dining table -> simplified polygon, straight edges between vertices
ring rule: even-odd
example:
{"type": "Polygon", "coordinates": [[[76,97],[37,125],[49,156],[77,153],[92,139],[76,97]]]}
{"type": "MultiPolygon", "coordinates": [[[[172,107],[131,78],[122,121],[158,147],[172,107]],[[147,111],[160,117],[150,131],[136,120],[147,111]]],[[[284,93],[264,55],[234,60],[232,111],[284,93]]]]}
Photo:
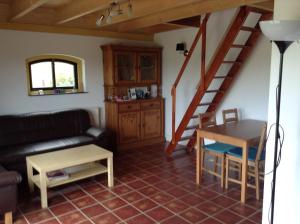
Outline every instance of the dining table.
{"type": "Polygon", "coordinates": [[[245,203],[247,195],[247,191],[248,157],[248,150],[249,146],[255,143],[259,139],[261,130],[265,122],[265,121],[249,119],[245,119],[225,124],[222,124],[210,127],[206,127],[197,129],[196,154],[196,182],[199,186],[201,183],[202,171],[201,167],[202,167],[200,156],[202,148],[203,139],[208,139],[213,140],[218,142],[230,144],[242,148],[242,159],[241,192],[241,202],[245,203]]]}

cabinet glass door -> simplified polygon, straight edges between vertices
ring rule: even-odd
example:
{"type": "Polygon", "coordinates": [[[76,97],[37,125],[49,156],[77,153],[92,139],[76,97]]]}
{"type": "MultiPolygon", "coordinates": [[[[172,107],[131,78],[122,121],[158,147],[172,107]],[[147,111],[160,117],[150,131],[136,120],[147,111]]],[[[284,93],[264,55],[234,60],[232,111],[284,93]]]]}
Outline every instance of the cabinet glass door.
{"type": "Polygon", "coordinates": [[[143,54],[139,54],[138,58],[139,62],[139,81],[144,82],[156,82],[157,80],[157,57],[155,53],[141,53],[143,54]]]}
{"type": "Polygon", "coordinates": [[[119,82],[134,82],[136,81],[136,77],[135,54],[131,52],[116,52],[115,55],[115,71],[116,81],[119,82]]]}

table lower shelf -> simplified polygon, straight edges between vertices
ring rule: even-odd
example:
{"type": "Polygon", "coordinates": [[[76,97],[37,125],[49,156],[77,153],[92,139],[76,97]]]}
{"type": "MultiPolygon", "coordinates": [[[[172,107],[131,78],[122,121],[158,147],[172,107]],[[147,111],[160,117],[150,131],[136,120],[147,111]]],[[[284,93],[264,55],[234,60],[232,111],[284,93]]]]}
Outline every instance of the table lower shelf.
{"type": "MultiPolygon", "coordinates": [[[[46,177],[47,178],[46,182],[47,184],[47,188],[50,188],[65,184],[73,182],[79,180],[94,176],[104,173],[107,173],[107,167],[104,166],[98,163],[91,163],[89,168],[84,170],[79,171],[74,173],[69,174],[69,176],[67,179],[59,180],[50,180],[46,177]]],[[[38,186],[40,189],[40,175],[38,174],[33,176],[32,180],[36,186],[38,186]]]]}

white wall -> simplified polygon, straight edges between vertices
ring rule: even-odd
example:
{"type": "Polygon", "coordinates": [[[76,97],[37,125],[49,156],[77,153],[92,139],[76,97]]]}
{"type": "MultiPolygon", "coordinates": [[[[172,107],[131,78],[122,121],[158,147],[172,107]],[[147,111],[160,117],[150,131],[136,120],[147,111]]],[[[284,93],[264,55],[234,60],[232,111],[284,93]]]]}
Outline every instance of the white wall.
{"type": "MultiPolygon", "coordinates": [[[[113,43],[148,44],[148,43],[124,41],[107,38],[87,37],[82,36],[14,31],[0,30],[0,114],[20,113],[38,111],[50,111],[59,109],[84,107],[85,108],[103,107],[104,92],[103,87],[102,53],[99,47],[104,44],[113,43]],[[30,97],[27,93],[27,85],[25,63],[25,58],[47,53],[70,54],[84,59],[86,64],[86,87],[88,94],[30,97]]],[[[265,38],[261,38],[253,54],[248,60],[234,86],[220,108],[238,107],[242,118],[249,118],[266,119],[267,101],[268,93],[267,88],[268,84],[269,56],[270,46],[265,38]]],[[[166,138],[170,141],[171,133],[171,100],[170,91],[173,83],[184,60],[184,56],[179,54],[175,51],[176,43],[183,41],[190,47],[197,29],[190,28],[176,31],[165,32],[155,35],[155,42],[163,47],[162,69],[163,89],[163,95],[166,99],[166,138]]],[[[199,44],[178,88],[177,101],[177,123],[178,125],[194,94],[200,75],[200,44],[199,44]]],[[[236,10],[226,10],[218,13],[213,13],[208,23],[207,32],[207,65],[214,52],[236,10]]],[[[223,67],[218,73],[223,76],[227,68],[223,67]]],[[[221,122],[219,113],[217,122],[221,122]]],[[[102,114],[102,125],[104,117],[102,114]]]]}
{"type": "MultiPolygon", "coordinates": [[[[0,30],[0,114],[12,114],[28,112],[45,111],[50,111],[68,108],[90,108],[99,107],[103,108],[104,93],[103,84],[102,52],[99,45],[113,43],[129,43],[134,45],[139,44],[150,44],[148,43],[137,42],[104,38],[90,37],[71,35],[41,33],[17,31],[0,30]],[[85,66],[86,86],[87,94],[62,95],[56,96],[28,96],[26,74],[25,59],[34,56],[47,53],[63,54],[67,54],[79,57],[85,60],[85,66]]],[[[101,116],[103,125],[103,121],[104,116],[101,116]]]]}
{"type": "MultiPolygon", "coordinates": [[[[282,150],[282,157],[281,162],[277,170],[275,209],[274,223],[277,224],[287,223],[292,224],[300,224],[299,208],[300,198],[300,141],[299,137],[300,133],[300,93],[299,89],[300,77],[299,67],[300,47],[300,43],[293,43],[287,50],[284,56],[282,88],[281,111],[280,123],[283,127],[285,132],[285,138],[282,150]]],[[[279,53],[277,47],[273,44],[272,52],[271,71],[270,83],[268,120],[269,126],[275,122],[275,101],[276,97],[275,92],[278,81],[279,67],[279,53]]],[[[300,0],[275,0],[275,7],[274,18],[281,20],[300,20],[300,16],[299,12],[300,4],[300,0]]],[[[271,186],[272,174],[265,177],[264,193],[263,224],[269,224],[268,218],[271,198],[271,186]]],[[[274,142],[274,138],[275,130],[273,129],[267,145],[266,166],[266,172],[273,170],[274,142]]]]}
{"type": "MultiPolygon", "coordinates": [[[[267,120],[268,96],[270,60],[270,55],[271,47],[268,41],[263,36],[259,41],[253,53],[248,59],[228,95],[220,106],[220,109],[238,107],[241,119],[249,118],[267,120]]],[[[196,27],[177,31],[166,32],[155,35],[155,42],[163,47],[163,61],[162,65],[163,91],[163,95],[166,99],[165,113],[166,117],[166,125],[165,132],[167,140],[171,140],[171,111],[172,107],[171,98],[171,89],[180,69],[185,57],[176,51],[176,43],[182,42],[186,42],[189,49],[197,31],[196,27]]],[[[200,78],[200,53],[201,45],[199,42],[186,72],[184,74],[177,91],[177,114],[176,121],[178,125],[196,90],[196,86],[200,78]]],[[[213,13],[207,25],[207,58],[206,63],[208,64],[216,48],[223,36],[228,26],[237,10],[227,10],[217,13],[213,13]]],[[[218,72],[218,75],[224,75],[230,67],[222,66],[218,72]]],[[[247,34],[243,33],[238,36],[238,42],[242,43],[245,39],[247,34]]],[[[251,19],[246,21],[248,25],[252,24],[257,15],[252,15],[251,19]]],[[[239,52],[231,51],[227,58],[228,60],[239,52]]],[[[218,122],[222,123],[220,110],[217,115],[218,122]]],[[[215,81],[210,88],[219,85],[218,81],[215,81]]],[[[202,102],[208,101],[208,99],[204,99],[202,102]]]]}

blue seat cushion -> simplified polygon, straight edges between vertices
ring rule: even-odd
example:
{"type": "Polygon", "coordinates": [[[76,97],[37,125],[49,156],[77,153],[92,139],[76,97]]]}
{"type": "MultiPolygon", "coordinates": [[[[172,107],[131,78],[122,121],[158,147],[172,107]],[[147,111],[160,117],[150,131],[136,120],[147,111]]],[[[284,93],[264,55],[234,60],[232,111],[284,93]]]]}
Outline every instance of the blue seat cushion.
{"type": "MultiPolygon", "coordinates": [[[[230,155],[235,156],[241,158],[242,158],[242,148],[238,147],[231,149],[227,152],[230,155]]],[[[248,151],[248,160],[255,161],[256,156],[257,152],[257,148],[255,147],[250,147],[248,151]]],[[[261,160],[265,160],[265,151],[263,151],[261,155],[260,161],[261,160]]]]}
{"type": "Polygon", "coordinates": [[[237,147],[229,144],[222,143],[216,142],[215,143],[209,144],[205,144],[204,147],[207,151],[208,150],[220,153],[226,153],[231,149],[232,149],[237,147]]]}

